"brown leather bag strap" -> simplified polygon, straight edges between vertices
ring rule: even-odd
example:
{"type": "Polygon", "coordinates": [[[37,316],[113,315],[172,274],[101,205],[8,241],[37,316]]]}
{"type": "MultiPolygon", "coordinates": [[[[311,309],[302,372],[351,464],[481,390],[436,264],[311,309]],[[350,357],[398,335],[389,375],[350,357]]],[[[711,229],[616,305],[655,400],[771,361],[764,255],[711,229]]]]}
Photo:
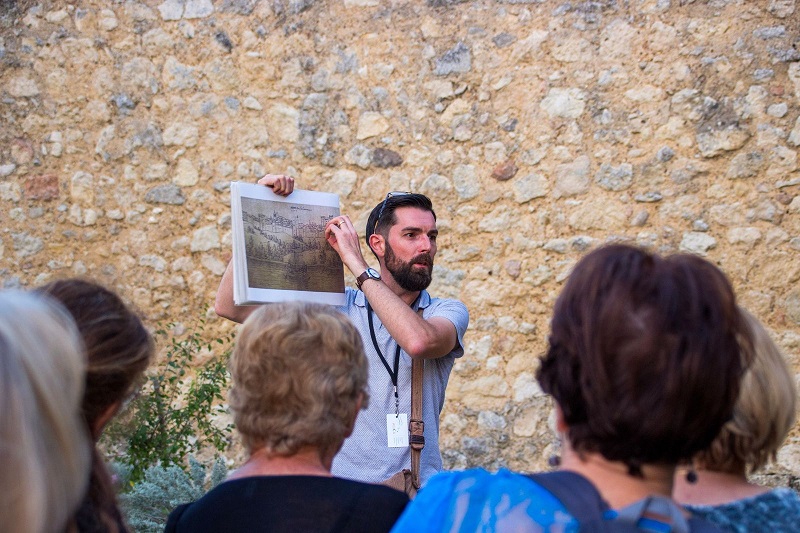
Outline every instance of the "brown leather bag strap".
{"type": "MultiPolygon", "coordinates": [[[[411,405],[411,418],[409,424],[410,437],[412,482],[415,488],[420,489],[420,466],[421,452],[425,445],[422,405],[423,382],[424,372],[424,359],[414,358],[412,362],[411,405]]],[[[417,310],[420,317],[424,316],[421,308],[417,310]]]]}

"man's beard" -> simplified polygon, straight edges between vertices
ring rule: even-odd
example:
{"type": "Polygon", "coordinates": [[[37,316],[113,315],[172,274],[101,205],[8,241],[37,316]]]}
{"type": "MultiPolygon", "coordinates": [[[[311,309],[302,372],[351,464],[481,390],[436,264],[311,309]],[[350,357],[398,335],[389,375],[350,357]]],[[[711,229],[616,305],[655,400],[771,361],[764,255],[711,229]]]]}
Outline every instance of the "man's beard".
{"type": "Polygon", "coordinates": [[[417,292],[425,289],[430,285],[432,278],[433,259],[429,253],[425,253],[417,255],[408,262],[403,262],[396,257],[391,247],[387,241],[385,255],[385,266],[399,286],[405,290],[411,292],[417,292]],[[414,268],[415,263],[427,265],[427,269],[414,268]]]}

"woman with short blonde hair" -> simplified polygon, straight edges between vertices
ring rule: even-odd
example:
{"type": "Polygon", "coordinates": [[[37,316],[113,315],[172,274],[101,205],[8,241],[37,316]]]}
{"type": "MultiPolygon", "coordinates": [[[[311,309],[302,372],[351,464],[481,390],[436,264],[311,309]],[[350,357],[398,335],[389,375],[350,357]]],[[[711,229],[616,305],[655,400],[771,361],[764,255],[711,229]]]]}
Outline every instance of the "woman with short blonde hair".
{"type": "Polygon", "coordinates": [[[696,480],[692,483],[683,475],[676,475],[674,493],[677,500],[687,505],[693,512],[718,525],[736,532],[769,531],[773,533],[795,531],[800,521],[800,498],[793,490],[785,488],[772,489],[748,482],[747,476],[776,459],[777,452],[796,420],[797,391],[794,379],[779,349],[761,323],[750,312],[740,309],[752,333],[753,343],[753,362],[742,379],[740,392],[732,417],[724,426],[710,446],[695,456],[696,480]]]}
{"type": "Polygon", "coordinates": [[[315,446],[325,455],[334,455],[350,431],[359,407],[364,408],[367,402],[367,367],[361,339],[357,330],[332,309],[307,305],[287,305],[269,306],[242,330],[230,363],[233,385],[230,395],[230,405],[234,415],[234,421],[249,451],[262,448],[278,455],[293,455],[305,446],[315,446]]]}
{"type": "Polygon", "coordinates": [[[85,366],[82,342],[73,322],[64,310],[50,299],[13,291],[0,293],[0,523],[5,533],[36,533],[64,531],[86,488],[90,464],[90,440],[80,415],[85,366]]]}
{"type": "Polygon", "coordinates": [[[220,531],[275,532],[388,532],[408,502],[405,494],[387,487],[333,477],[330,471],[334,457],[352,431],[359,411],[367,404],[367,364],[360,335],[344,314],[329,306],[298,302],[263,305],[247,319],[239,335],[230,363],[233,385],[229,397],[235,423],[250,455],[247,462],[223,483],[196,502],[178,507],[171,514],[165,531],[199,533],[220,531]]]}

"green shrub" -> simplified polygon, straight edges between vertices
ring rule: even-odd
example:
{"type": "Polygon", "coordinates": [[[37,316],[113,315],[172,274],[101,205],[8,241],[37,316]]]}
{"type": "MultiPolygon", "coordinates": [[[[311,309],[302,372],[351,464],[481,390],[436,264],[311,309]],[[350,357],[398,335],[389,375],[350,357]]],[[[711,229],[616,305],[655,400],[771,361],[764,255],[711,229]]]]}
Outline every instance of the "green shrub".
{"type": "MultiPolygon", "coordinates": [[[[180,504],[187,503],[198,499],[225,479],[227,472],[227,468],[222,458],[217,459],[212,467],[208,482],[206,482],[206,468],[190,455],[188,473],[176,465],[168,466],[151,466],[145,471],[141,480],[131,486],[130,490],[120,495],[120,505],[130,528],[137,533],[159,533],[163,531],[170,512],[180,504]]],[[[121,482],[127,486],[130,481],[125,477],[131,473],[125,464],[116,469],[121,482]]]]}
{"type": "Polygon", "coordinates": [[[187,456],[209,446],[221,453],[230,445],[232,425],[220,426],[218,418],[227,411],[222,405],[229,382],[227,364],[231,349],[232,335],[205,340],[205,323],[202,319],[198,326],[183,335],[176,334],[174,323],[155,330],[156,346],[166,346],[164,358],[158,365],[147,372],[146,380],[140,391],[103,434],[103,445],[115,462],[130,465],[130,482],[135,483],[141,480],[148,468],[155,465],[166,467],[174,465],[185,469],[187,456]],[[207,362],[199,366],[192,366],[200,354],[213,353],[207,362]],[[194,367],[194,378],[189,376],[194,367]]]}

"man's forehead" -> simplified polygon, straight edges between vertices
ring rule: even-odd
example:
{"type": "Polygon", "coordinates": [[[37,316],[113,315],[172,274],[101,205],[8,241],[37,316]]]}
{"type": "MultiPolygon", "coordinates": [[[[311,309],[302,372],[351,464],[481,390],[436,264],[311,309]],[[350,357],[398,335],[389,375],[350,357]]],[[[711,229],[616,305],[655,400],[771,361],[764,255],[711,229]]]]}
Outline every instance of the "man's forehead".
{"type": "Polygon", "coordinates": [[[394,213],[397,221],[395,226],[404,227],[413,227],[422,228],[427,230],[432,229],[436,229],[436,221],[432,212],[413,206],[403,206],[396,209],[394,213]]]}

